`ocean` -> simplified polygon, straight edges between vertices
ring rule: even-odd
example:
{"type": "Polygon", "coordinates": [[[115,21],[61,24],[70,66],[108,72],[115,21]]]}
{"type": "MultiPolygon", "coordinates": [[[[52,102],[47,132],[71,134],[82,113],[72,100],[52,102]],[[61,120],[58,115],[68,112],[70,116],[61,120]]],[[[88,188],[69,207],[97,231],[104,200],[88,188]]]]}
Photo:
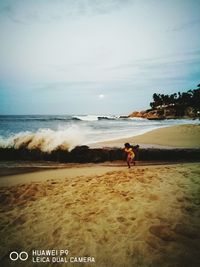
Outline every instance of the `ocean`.
{"type": "Polygon", "coordinates": [[[87,145],[102,141],[134,136],[159,128],[168,126],[192,123],[193,124],[199,124],[199,120],[185,120],[183,119],[154,121],[140,118],[121,118],[117,116],[85,115],[38,115],[4,116],[0,115],[0,147],[3,148],[8,147],[19,148],[23,146],[29,149],[38,148],[45,152],[50,152],[59,147],[70,150],[79,145],[87,145]]]}

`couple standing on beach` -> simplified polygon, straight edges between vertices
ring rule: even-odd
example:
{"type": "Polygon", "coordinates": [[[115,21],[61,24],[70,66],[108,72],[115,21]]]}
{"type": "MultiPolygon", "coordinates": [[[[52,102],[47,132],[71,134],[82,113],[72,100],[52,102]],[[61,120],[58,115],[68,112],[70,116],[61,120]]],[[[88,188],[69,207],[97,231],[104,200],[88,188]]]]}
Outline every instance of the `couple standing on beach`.
{"type": "Polygon", "coordinates": [[[125,147],[124,150],[127,155],[127,159],[126,159],[128,167],[129,168],[131,167],[131,163],[133,163],[135,166],[135,155],[136,157],[135,153],[134,148],[135,150],[139,148],[139,146],[138,145],[134,147],[129,144],[130,143],[125,143],[124,146],[125,147]]]}

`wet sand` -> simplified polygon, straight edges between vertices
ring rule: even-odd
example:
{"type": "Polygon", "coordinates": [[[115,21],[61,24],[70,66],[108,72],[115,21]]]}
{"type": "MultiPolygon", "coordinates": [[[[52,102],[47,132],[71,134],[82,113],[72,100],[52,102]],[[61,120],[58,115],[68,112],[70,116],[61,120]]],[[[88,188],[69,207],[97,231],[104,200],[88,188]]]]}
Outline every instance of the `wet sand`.
{"type": "Polygon", "coordinates": [[[200,266],[200,167],[200,163],[150,166],[138,166],[128,169],[124,166],[110,167],[95,165],[76,168],[40,172],[18,176],[7,176],[1,184],[0,191],[0,206],[1,210],[0,227],[1,242],[0,251],[0,266],[8,266],[89,266],[108,267],[112,266],[119,267],[125,266],[154,267],[160,266],[165,267],[173,266],[182,267],[200,266]],[[81,264],[61,263],[57,265],[52,263],[44,264],[31,263],[31,257],[25,262],[10,262],[9,257],[10,251],[26,251],[30,254],[32,249],[69,249],[69,256],[90,256],[95,258],[95,263],[87,264],[81,264]]]}

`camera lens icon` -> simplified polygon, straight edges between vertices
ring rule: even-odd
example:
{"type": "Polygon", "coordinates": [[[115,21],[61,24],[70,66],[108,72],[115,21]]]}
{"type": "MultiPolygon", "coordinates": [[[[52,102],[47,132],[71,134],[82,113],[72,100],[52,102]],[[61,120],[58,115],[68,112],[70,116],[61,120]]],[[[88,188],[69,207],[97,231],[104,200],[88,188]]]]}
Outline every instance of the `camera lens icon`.
{"type": "Polygon", "coordinates": [[[9,256],[12,261],[15,261],[19,259],[22,261],[26,261],[28,258],[28,253],[24,251],[23,251],[19,253],[15,251],[12,251],[9,256]]]}

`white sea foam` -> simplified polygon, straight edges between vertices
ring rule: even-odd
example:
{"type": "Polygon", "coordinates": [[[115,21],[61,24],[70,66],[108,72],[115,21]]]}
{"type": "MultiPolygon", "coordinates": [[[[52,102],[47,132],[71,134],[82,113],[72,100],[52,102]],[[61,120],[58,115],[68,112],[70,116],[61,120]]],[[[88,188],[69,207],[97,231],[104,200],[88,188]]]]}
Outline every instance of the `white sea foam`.
{"type": "Polygon", "coordinates": [[[7,148],[5,147],[12,148],[18,149],[23,147],[30,150],[35,149],[39,149],[44,152],[50,152],[58,148],[65,149],[70,151],[76,146],[82,144],[85,140],[85,134],[88,129],[80,129],[77,125],[73,125],[65,129],[59,129],[55,131],[50,129],[39,129],[36,133],[30,132],[21,132],[17,134],[11,136],[7,138],[0,137],[0,147],[7,148]]]}
{"type": "Polygon", "coordinates": [[[98,116],[96,115],[82,115],[80,116],[73,116],[74,118],[84,121],[98,121],[98,116]]]}
{"type": "Polygon", "coordinates": [[[93,121],[97,121],[101,119],[110,120],[116,119],[120,118],[116,116],[112,116],[106,115],[107,116],[99,115],[82,115],[78,116],[73,116],[73,118],[84,121],[92,122],[93,121]]]}

